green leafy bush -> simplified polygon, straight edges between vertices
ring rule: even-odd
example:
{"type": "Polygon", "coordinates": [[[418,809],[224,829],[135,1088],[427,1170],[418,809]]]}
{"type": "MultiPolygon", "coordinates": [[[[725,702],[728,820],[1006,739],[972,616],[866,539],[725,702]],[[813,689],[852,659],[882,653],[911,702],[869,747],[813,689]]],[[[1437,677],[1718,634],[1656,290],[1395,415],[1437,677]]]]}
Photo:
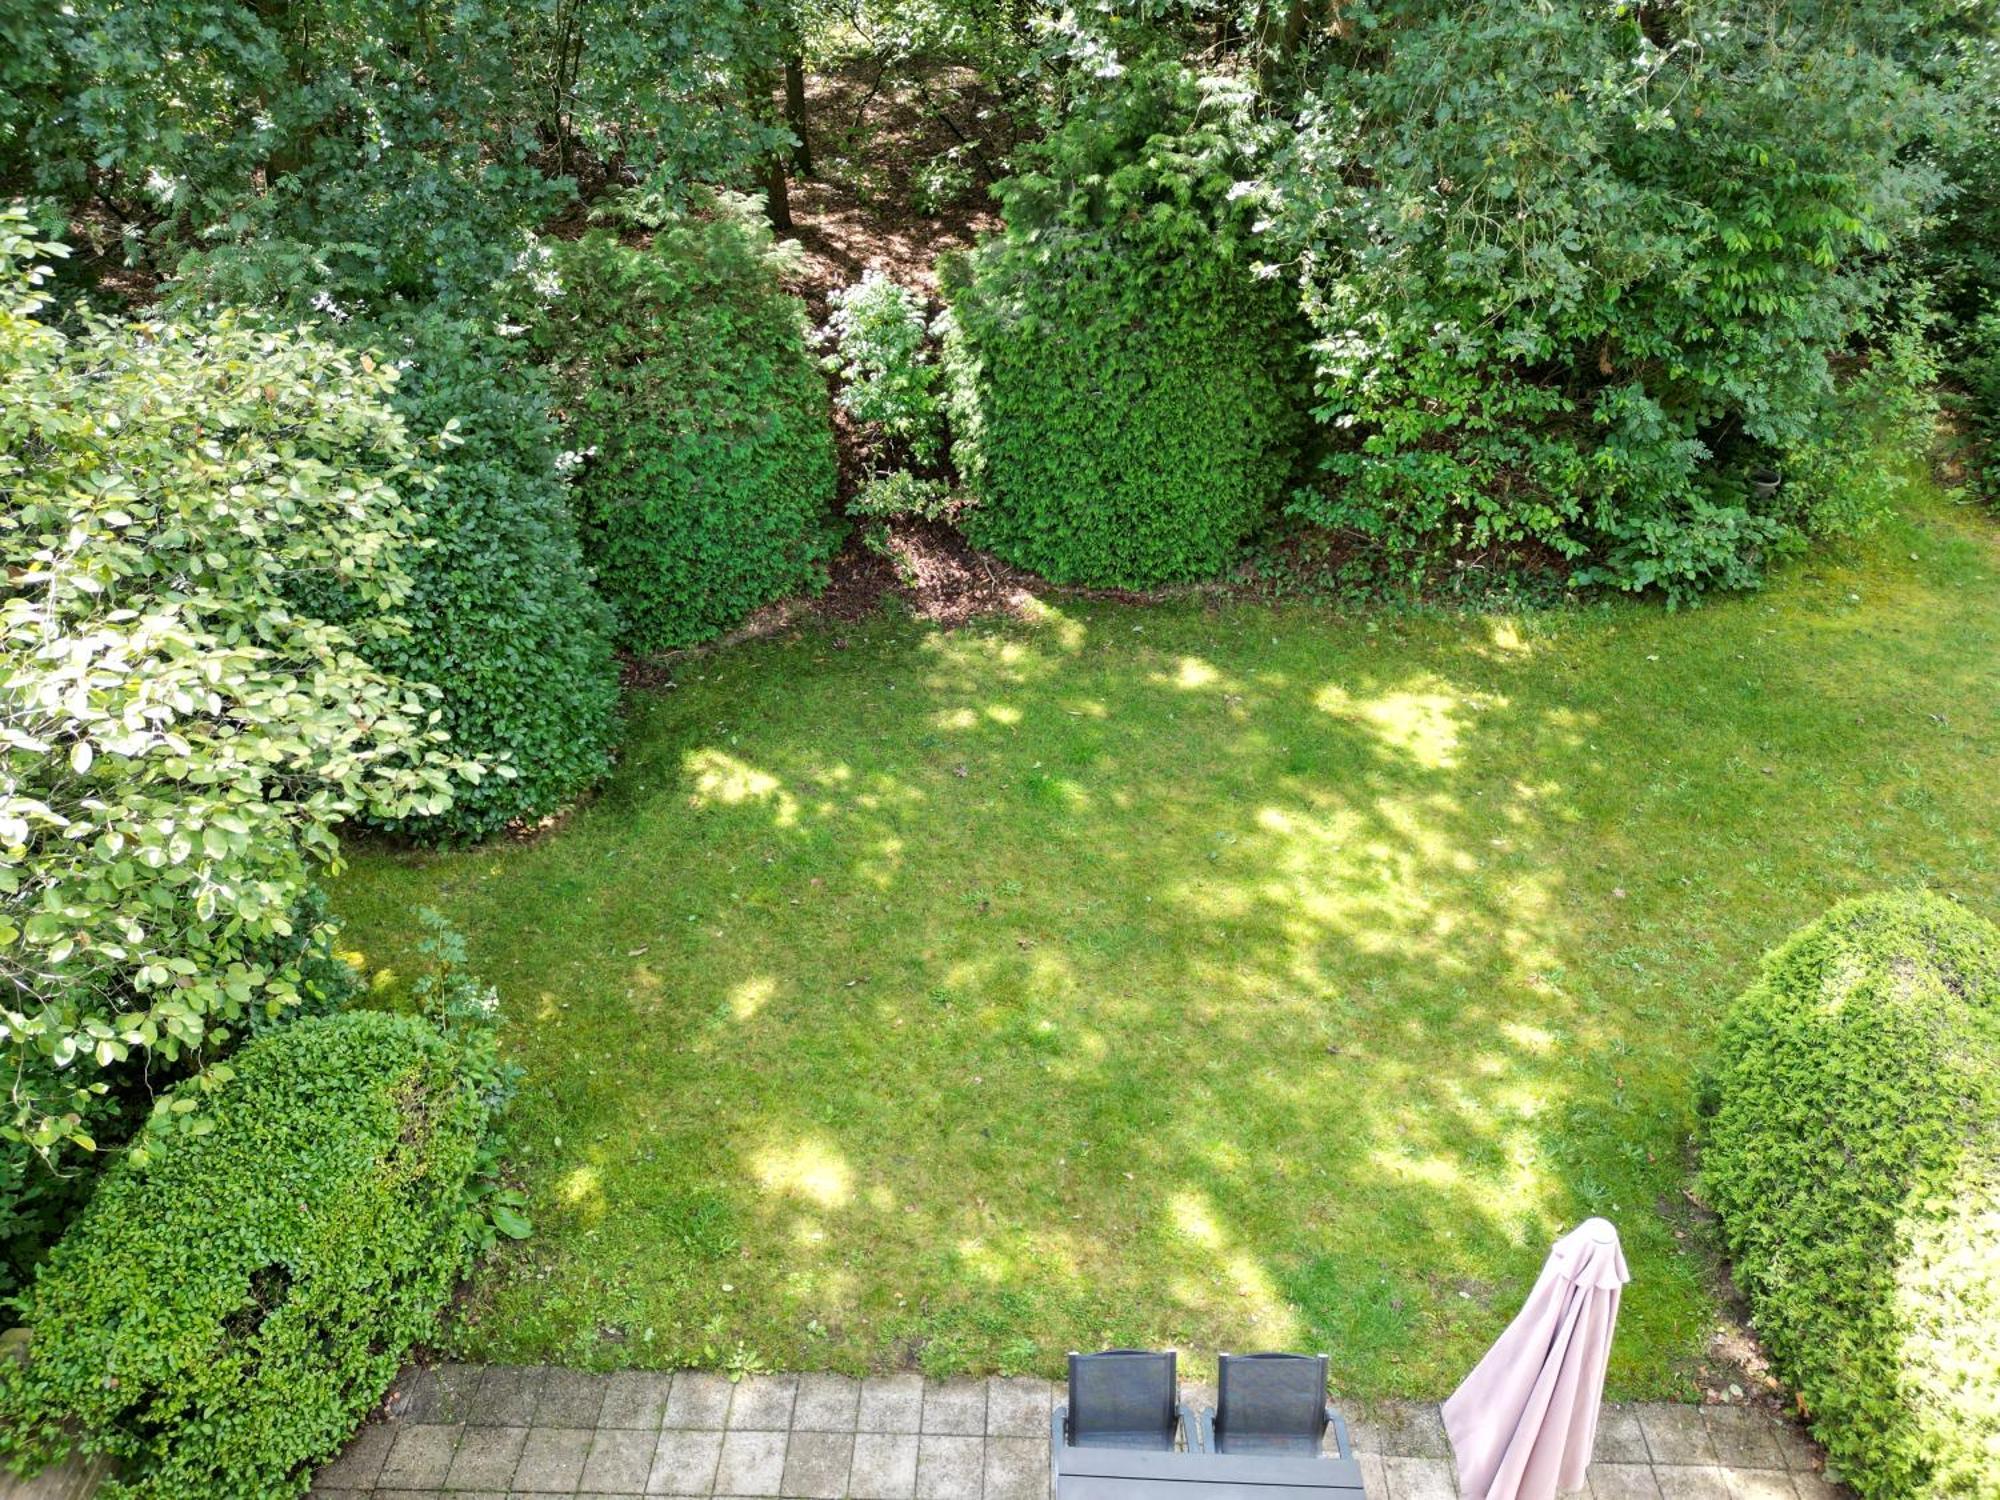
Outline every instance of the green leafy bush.
{"type": "Polygon", "coordinates": [[[1820,478],[1860,468],[1875,441],[1837,412],[1852,351],[1912,289],[1882,270],[1935,205],[1943,183],[1919,150],[1941,101],[1922,61],[1928,17],[1912,6],[1656,7],[1368,0],[1342,8],[1342,26],[1306,66],[1290,139],[1272,156],[1264,192],[1303,281],[1314,329],[1319,417],[1333,437],[1322,482],[1294,504],[1296,515],[1370,539],[1389,568],[1419,574],[1449,552],[1551,552],[1569,560],[1575,581],[1684,596],[1756,582],[1774,555],[1869,513],[1829,504],[1820,478]],[[1746,477],[1766,466],[1803,480],[1760,494],[1746,477]]]}
{"type": "Polygon", "coordinates": [[[576,467],[572,493],[587,560],[616,611],[623,644],[646,651],[684,646],[712,638],[771,600],[821,583],[838,535],[831,513],[837,475],[826,387],[808,348],[803,305],[779,285],[779,262],[768,232],[740,206],[707,219],[684,221],[658,235],[649,249],[631,249],[600,232],[551,248],[549,270],[556,288],[536,317],[535,337],[549,362],[576,467]]]}
{"type": "Polygon", "coordinates": [[[1737,1000],[1723,1027],[1702,1163],[1702,1191],[1720,1216],[1740,1288],[1779,1371],[1796,1389],[1838,1470],[1868,1497],[2000,1496],[2000,1023],[2000,929],[1937,895],[1882,895],[1839,906],[1766,957],[1761,978],[1737,1000]]]}
{"type": "Polygon", "coordinates": [[[1058,582],[1135,587],[1218,575],[1273,507],[1293,471],[1301,429],[1297,312],[1284,284],[1255,276],[1239,185],[1253,161],[1243,100],[1203,89],[1189,73],[1171,67],[1132,71],[1119,91],[1081,111],[1027,160],[1031,170],[998,186],[1008,220],[1005,234],[946,267],[946,357],[957,466],[977,501],[964,522],[974,542],[1058,582]]]}
{"type": "MultiPolygon", "coordinates": [[[[190,256],[169,293],[169,305],[195,314],[230,305],[264,307],[315,325],[320,335],[394,365],[400,373],[389,400],[413,432],[449,438],[430,463],[430,486],[414,499],[424,546],[406,558],[411,587],[403,612],[423,627],[376,644],[370,659],[410,680],[434,685],[451,744],[487,767],[486,774],[459,787],[449,809],[425,817],[370,821],[424,842],[478,839],[516,821],[533,821],[570,803],[607,773],[617,734],[618,677],[611,649],[611,616],[584,569],[558,457],[547,384],[515,328],[501,322],[497,301],[343,306],[294,276],[291,250],[266,244],[190,256]]],[[[309,601],[318,613],[340,620],[353,606],[337,589],[321,589],[309,601]]]]}
{"type": "Polygon", "coordinates": [[[905,457],[927,467],[942,457],[942,403],[935,388],[939,373],[929,346],[930,331],[916,295],[871,269],[859,283],[834,291],[826,334],[835,347],[823,364],[844,381],[837,398],[841,406],[887,449],[890,461],[905,457]]]}
{"type": "Polygon", "coordinates": [[[1996,296],[1993,309],[1976,318],[1965,332],[1955,370],[1964,390],[1963,408],[1974,444],[1972,464],[1973,483],[1989,501],[2000,505],[2000,296],[1996,296]]]}
{"type": "Polygon", "coordinates": [[[0,213],[0,560],[11,580],[0,615],[0,889],[0,1053],[8,1086],[0,1132],[45,1154],[93,1146],[85,1118],[120,1074],[213,1056],[256,1010],[298,1005],[303,976],[287,940],[314,874],[338,864],[337,824],[362,812],[386,819],[436,815],[479,766],[447,756],[432,717],[436,694],[372,667],[367,656],[402,635],[424,457],[390,404],[393,371],[306,334],[264,328],[229,313],[196,321],[120,325],[84,319],[72,337],[39,320],[38,270],[18,217],[0,213]],[[352,606],[339,624],[298,606],[301,588],[337,588],[352,606]]]}
{"type": "Polygon", "coordinates": [[[456,750],[490,767],[479,781],[458,787],[448,809],[384,825],[420,841],[475,839],[557,812],[607,775],[618,732],[619,679],[612,651],[612,612],[590,586],[558,461],[546,381],[493,323],[425,309],[354,321],[338,333],[351,347],[370,347],[402,366],[392,403],[415,432],[451,431],[457,441],[433,463],[434,484],[417,501],[420,528],[431,544],[410,559],[411,592],[403,610],[422,626],[377,648],[371,659],[386,671],[439,688],[443,727],[456,750]]]}
{"type": "Polygon", "coordinates": [[[206,1101],[170,1095],[169,1109],[188,1109],[195,1126],[144,1166],[127,1158],[111,1168],[88,1206],[40,1270],[26,1305],[32,1358],[0,1374],[0,1450],[17,1463],[39,1464],[76,1445],[115,1456],[123,1477],[111,1493],[154,1500],[298,1495],[312,1465],[331,1456],[383,1393],[414,1342],[428,1337],[480,1231],[472,1184],[487,1123],[499,1100],[488,1019],[459,1014],[443,1029],[417,1017],[358,1012],[302,1022],[240,1049],[231,1085],[206,1101]]]}

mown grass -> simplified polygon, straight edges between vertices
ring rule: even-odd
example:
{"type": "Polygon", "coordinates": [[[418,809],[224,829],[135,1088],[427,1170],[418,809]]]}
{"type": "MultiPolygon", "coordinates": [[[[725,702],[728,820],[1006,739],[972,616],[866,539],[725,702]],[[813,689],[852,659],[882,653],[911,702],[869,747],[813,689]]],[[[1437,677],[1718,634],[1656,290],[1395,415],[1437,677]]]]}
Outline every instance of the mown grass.
{"type": "Polygon", "coordinates": [[[1071,606],[948,633],[891,618],[837,636],[820,628],[691,661],[674,688],[635,701],[626,758],[604,795],[540,840],[445,856],[363,853],[335,889],[349,936],[394,994],[426,902],[455,920],[508,1004],[507,1047],[526,1070],[514,1150],[539,1232],[478,1278],[455,1337],[468,1355],[603,1365],[703,1363],[1055,1371],[1068,1347],[1327,1348],[1346,1393],[1444,1394],[1512,1314],[1556,1232],[1591,1212],[1620,1224],[1632,1270],[1610,1381],[1617,1396],[1684,1394],[1717,1313],[1703,1234],[1685,1199],[1699,1065],[1718,1011],[1772,941],[1848,894],[1923,882],[2000,915],[2000,550],[1989,520],[1925,490],[1877,536],[1792,568],[1767,592],[1677,614],[1626,602],[1528,616],[1435,618],[1235,605],[1071,606]]]}

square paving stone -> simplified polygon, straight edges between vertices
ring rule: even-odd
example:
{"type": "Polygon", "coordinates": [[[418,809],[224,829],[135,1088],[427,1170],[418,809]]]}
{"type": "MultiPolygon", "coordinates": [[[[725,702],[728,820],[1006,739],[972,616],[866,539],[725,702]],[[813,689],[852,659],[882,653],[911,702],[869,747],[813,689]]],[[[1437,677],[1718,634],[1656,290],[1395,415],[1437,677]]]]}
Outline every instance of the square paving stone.
{"type": "Polygon", "coordinates": [[[783,1472],[782,1493],[786,1496],[812,1497],[816,1500],[837,1500],[846,1495],[853,1456],[854,1433],[795,1431],[790,1435],[783,1472]]]}
{"type": "Polygon", "coordinates": [[[854,1432],[862,1383],[850,1377],[827,1373],[813,1373],[800,1377],[791,1425],[794,1431],[854,1432]]]}
{"type": "Polygon", "coordinates": [[[728,1413],[727,1425],[733,1429],[760,1430],[782,1430],[790,1427],[798,1381],[797,1375],[751,1375],[736,1384],[728,1413]]]}
{"type": "Polygon", "coordinates": [[[986,1440],[984,1500],[1047,1500],[1051,1479],[1049,1442],[1047,1438],[993,1437],[986,1440]]]}
{"type": "Polygon", "coordinates": [[[727,1432],[723,1437],[715,1486],[716,1493],[740,1496],[774,1496],[780,1494],[784,1475],[787,1434],[781,1431],[746,1429],[727,1432]]]}
{"type": "Polygon", "coordinates": [[[607,1377],[602,1405],[596,1423],[599,1427],[657,1431],[661,1426],[673,1380],[673,1375],[660,1372],[627,1371],[615,1373],[607,1377]]]}
{"type": "Polygon", "coordinates": [[[1784,1466],[1795,1471],[1819,1471],[1821,1464],[1820,1451],[1803,1429],[1793,1420],[1777,1419],[1773,1421],[1771,1430],[1774,1441],[1780,1452],[1784,1466]]]}
{"type": "Polygon", "coordinates": [[[977,1380],[956,1379],[925,1384],[921,1431],[926,1434],[982,1436],[986,1429],[986,1384],[977,1380]]]}
{"type": "Polygon", "coordinates": [[[607,1376],[584,1371],[558,1369],[551,1371],[543,1387],[535,1418],[535,1424],[556,1427],[596,1427],[599,1423],[609,1383],[607,1376]]]}
{"type": "Polygon", "coordinates": [[[1711,1464],[1684,1465],[1656,1464],[1655,1476],[1665,1500],[1730,1500],[1728,1485],[1720,1468],[1711,1464]]]}
{"type": "Polygon", "coordinates": [[[1364,1408],[1350,1422],[1353,1440],[1356,1446],[1390,1457],[1449,1458],[1450,1450],[1438,1408],[1433,1403],[1391,1402],[1376,1403],[1364,1408]]]}
{"type": "Polygon", "coordinates": [[[547,1371],[540,1367],[493,1366],[488,1368],[467,1407],[465,1419],[469,1426],[524,1427],[532,1423],[547,1371]]]}
{"type": "Polygon", "coordinates": [[[458,1445],[444,1486],[452,1490],[507,1490],[523,1448],[527,1430],[525,1426],[488,1427],[468,1426],[458,1445]]]}
{"type": "Polygon", "coordinates": [[[983,1439],[971,1436],[923,1434],[919,1439],[915,1494],[919,1500],[963,1500],[980,1494],[983,1481],[983,1439]]]}
{"type": "Polygon", "coordinates": [[[376,1481],[377,1488],[435,1488],[444,1482],[455,1450],[464,1430],[459,1424],[400,1424],[383,1468],[376,1481]]]}
{"type": "Polygon", "coordinates": [[[1691,1405],[1666,1403],[1643,1403],[1635,1409],[1653,1461],[1657,1464],[1684,1466],[1714,1464],[1716,1460],[1714,1445],[1700,1409],[1691,1405]]]}
{"type": "Polygon", "coordinates": [[[857,1420],[858,1429],[865,1432],[915,1433],[920,1431],[924,1384],[921,1376],[913,1373],[869,1378],[863,1383],[857,1420]]]}
{"type": "Polygon", "coordinates": [[[1735,1406],[1712,1406],[1704,1409],[1704,1417],[1718,1461],[1724,1465],[1748,1468],[1782,1468],[1786,1466],[1771,1419],[1761,1411],[1735,1406]]]}
{"type": "Polygon", "coordinates": [[[849,1492],[858,1500],[909,1500],[915,1493],[919,1439],[914,1433],[882,1433],[862,1432],[856,1436],[849,1492]]]}
{"type": "Polygon", "coordinates": [[[657,1441],[654,1435],[644,1430],[599,1428],[596,1433],[584,1466],[579,1486],[582,1490],[636,1494],[644,1490],[653,1466],[657,1441]]]}
{"type": "Polygon", "coordinates": [[[382,1469],[397,1432],[397,1427],[383,1422],[374,1422],[363,1426],[348,1443],[340,1455],[319,1470],[314,1481],[314,1489],[368,1489],[374,1485],[382,1469]]]}
{"type": "Polygon", "coordinates": [[[1609,1464],[1644,1464],[1650,1462],[1650,1455],[1636,1413],[1629,1408],[1607,1405],[1601,1409],[1593,1454],[1594,1462],[1609,1464]]]}
{"type": "Polygon", "coordinates": [[[1822,1472],[1811,1470],[1792,1470],[1791,1476],[1800,1500],[1848,1500],[1848,1492],[1825,1476],[1822,1472]]]}
{"type": "Polygon", "coordinates": [[[1378,1454],[1356,1450],[1356,1460],[1360,1468],[1365,1496],[1380,1496],[1386,1500],[1388,1489],[1387,1475],[1382,1457],[1378,1454]]]}
{"type": "Polygon", "coordinates": [[[1588,1470],[1588,1482],[1594,1500],[1661,1500],[1660,1490],[1650,1463],[1593,1463],[1588,1470]]]}
{"type": "Polygon", "coordinates": [[[664,1413],[664,1425],[673,1428],[722,1428],[730,1406],[733,1388],[724,1376],[712,1372],[696,1371],[679,1371],[673,1378],[672,1390],[664,1413]]]}
{"type": "Polygon", "coordinates": [[[1452,1464],[1445,1459],[1388,1455],[1383,1458],[1389,1500],[1456,1500],[1457,1490],[1452,1464]]]}
{"type": "Polygon", "coordinates": [[[1041,1438],[1046,1447],[1052,1406],[1051,1389],[1047,1382],[1033,1379],[996,1377],[987,1382],[986,1431],[989,1436],[1041,1438]]]}
{"type": "Polygon", "coordinates": [[[388,1413],[402,1420],[427,1424],[447,1424],[466,1420],[471,1401],[484,1375],[483,1367],[451,1363],[428,1368],[412,1367],[401,1374],[386,1403],[388,1413]]]}
{"type": "Polygon", "coordinates": [[[1798,1491],[1789,1472],[1782,1469],[1760,1468],[1737,1465],[1724,1465],[1723,1476],[1732,1500],[1798,1500],[1798,1491]]]}
{"type": "Polygon", "coordinates": [[[707,1495],[714,1481],[723,1439],[722,1432],[708,1429],[667,1429],[659,1435],[646,1488],[649,1494],[682,1495],[707,1495]]]}
{"type": "Polygon", "coordinates": [[[529,1430],[512,1483],[514,1489],[527,1492],[574,1492],[581,1478],[594,1434],[588,1427],[536,1427],[529,1430]]]}

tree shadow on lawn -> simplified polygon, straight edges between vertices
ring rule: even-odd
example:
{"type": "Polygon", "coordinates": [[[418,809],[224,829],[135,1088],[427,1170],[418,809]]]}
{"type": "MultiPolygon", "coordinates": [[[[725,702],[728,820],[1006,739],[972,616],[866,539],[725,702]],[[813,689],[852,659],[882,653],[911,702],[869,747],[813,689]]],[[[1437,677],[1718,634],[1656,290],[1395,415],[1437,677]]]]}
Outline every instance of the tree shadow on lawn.
{"type": "MultiPolygon", "coordinates": [[[[464,923],[511,1005],[510,1043],[529,1070],[519,1138],[542,1233],[481,1282],[463,1338],[473,1352],[616,1365],[727,1359],[738,1342],[773,1364],[1054,1370],[1067,1347],[1328,1348],[1344,1391],[1445,1393],[1512,1315],[1556,1233],[1592,1211],[1619,1223],[1634,1271],[1611,1380],[1621,1395],[1683,1393],[1713,1317],[1702,1256],[1658,1207],[1681,1193],[1695,1064],[1714,1008],[1770,939],[1851,889],[1948,869],[1991,901],[1993,870],[1972,853],[1993,825],[1898,804],[1913,793],[1959,802],[1911,770],[1928,734],[1909,698],[1947,696],[1921,611],[1857,638],[1852,621],[1794,609],[1766,639],[1755,600],[1674,622],[1647,611],[1342,630],[1307,612],[1100,608],[948,633],[869,625],[848,649],[812,634],[715,658],[638,717],[627,758],[610,790],[554,840],[379,868],[405,906],[423,882],[464,923]]],[[[1991,709],[1957,733],[1991,764],[1991,709]]]]}

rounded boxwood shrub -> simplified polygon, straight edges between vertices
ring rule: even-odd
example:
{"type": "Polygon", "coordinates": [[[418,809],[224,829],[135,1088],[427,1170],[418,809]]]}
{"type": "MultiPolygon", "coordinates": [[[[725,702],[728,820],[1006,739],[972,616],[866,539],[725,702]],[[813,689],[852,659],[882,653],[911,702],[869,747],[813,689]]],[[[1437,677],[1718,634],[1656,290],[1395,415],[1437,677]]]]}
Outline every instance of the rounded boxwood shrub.
{"type": "Polygon", "coordinates": [[[1779,1372],[1795,1387],[1835,1466],[1866,1497],[2000,1496],[2000,929],[1940,896],[1883,895],[1839,906],[1766,957],[1761,978],[1737,1000],[1724,1025],[1702,1164],[1703,1193],[1720,1216],[1738,1282],[1779,1372]]]}
{"type": "Polygon", "coordinates": [[[738,206],[720,203],[712,217],[675,223],[638,250],[598,232],[550,249],[555,291],[537,317],[535,336],[554,375],[576,469],[573,497],[587,559],[618,614],[622,644],[643,651],[700,643],[730,628],[763,604],[821,583],[839,535],[832,516],[837,471],[827,387],[808,348],[805,306],[780,286],[780,263],[767,229],[738,206]]]}
{"type": "Polygon", "coordinates": [[[1223,107],[1200,115],[1201,89],[1188,74],[1172,70],[1134,73],[1133,89],[1075,118],[1030,159],[1035,169],[997,188],[1006,205],[1007,231],[945,268],[946,360],[956,464],[978,502],[963,522],[973,542],[1059,583],[1133,587],[1218,576],[1280,499],[1292,473],[1303,426],[1297,302],[1282,282],[1254,275],[1235,170],[1248,170],[1252,155],[1223,107]]]}
{"type": "Polygon", "coordinates": [[[143,1166],[121,1160],[38,1272],[26,1306],[32,1358],[0,1371],[0,1454],[31,1463],[59,1456],[73,1440],[120,1461],[122,1494],[138,1497],[297,1496],[311,1465],[333,1454],[386,1389],[412,1344],[434,1332],[439,1311],[466,1263],[479,1218],[468,1194],[491,1105],[491,1052],[415,1017],[358,1011],[301,1022],[243,1047],[233,1062],[233,1079],[207,1099],[175,1099],[192,1120],[143,1166]]]}

